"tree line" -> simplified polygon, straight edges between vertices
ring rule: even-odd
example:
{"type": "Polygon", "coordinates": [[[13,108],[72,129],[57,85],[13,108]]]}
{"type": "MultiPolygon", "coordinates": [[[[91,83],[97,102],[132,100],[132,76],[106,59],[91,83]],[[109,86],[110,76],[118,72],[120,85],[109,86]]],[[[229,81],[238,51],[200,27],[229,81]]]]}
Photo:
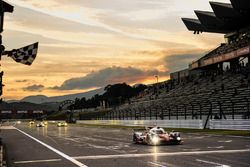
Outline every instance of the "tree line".
{"type": "Polygon", "coordinates": [[[142,84],[137,85],[135,86],[131,86],[125,83],[120,83],[112,85],[107,85],[104,89],[105,92],[101,95],[97,94],[92,97],[93,98],[87,99],[85,97],[81,98],[76,98],[74,104],[69,107],[75,109],[80,109],[95,108],[99,106],[103,106],[107,107],[116,106],[124,103],[127,102],[129,103],[131,98],[137,96],[146,89],[147,89],[147,86],[142,84]]]}

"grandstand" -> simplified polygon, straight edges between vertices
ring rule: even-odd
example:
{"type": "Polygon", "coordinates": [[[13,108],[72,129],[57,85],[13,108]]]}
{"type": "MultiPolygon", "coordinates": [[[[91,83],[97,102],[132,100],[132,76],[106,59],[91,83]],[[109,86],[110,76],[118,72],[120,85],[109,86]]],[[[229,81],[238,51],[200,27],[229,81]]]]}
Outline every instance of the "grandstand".
{"type": "Polygon", "coordinates": [[[107,112],[100,112],[95,114],[95,116],[91,115],[92,119],[131,120],[161,120],[180,119],[184,120],[189,119],[198,119],[207,121],[210,119],[250,119],[250,66],[249,62],[250,58],[250,27],[249,23],[250,9],[250,1],[246,0],[231,0],[231,4],[214,2],[209,2],[214,12],[200,11],[194,11],[199,19],[181,18],[189,31],[194,31],[194,34],[199,34],[203,32],[218,33],[224,34],[226,43],[224,43],[199,59],[189,64],[189,68],[175,72],[170,75],[170,80],[160,83],[155,84],[140,97],[132,99],[130,103],[119,106],[107,112]]]}

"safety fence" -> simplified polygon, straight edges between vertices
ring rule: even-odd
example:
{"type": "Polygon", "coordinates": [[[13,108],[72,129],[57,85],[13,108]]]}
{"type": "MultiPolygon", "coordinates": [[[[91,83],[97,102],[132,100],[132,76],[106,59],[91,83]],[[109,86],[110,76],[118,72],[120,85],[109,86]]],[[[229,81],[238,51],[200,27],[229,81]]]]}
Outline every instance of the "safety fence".
{"type": "Polygon", "coordinates": [[[76,122],[82,124],[88,124],[107,125],[111,125],[130,126],[156,126],[174,128],[182,128],[199,129],[203,129],[203,121],[201,120],[80,120],[76,122]]]}
{"type": "MultiPolygon", "coordinates": [[[[105,120],[180,120],[184,119],[186,120],[207,119],[207,121],[210,119],[250,119],[250,99],[246,97],[236,97],[236,96],[229,98],[225,96],[217,96],[210,100],[212,101],[204,100],[199,100],[206,95],[202,94],[194,100],[189,101],[190,98],[184,98],[176,100],[170,99],[158,99],[154,100],[146,101],[124,105],[114,108],[105,112],[95,112],[83,113],[81,118],[86,120],[90,119],[105,120]]],[[[249,92],[242,92],[241,96],[248,96],[250,89],[249,92]]]]}
{"type": "Polygon", "coordinates": [[[2,143],[1,141],[0,148],[0,167],[7,167],[6,161],[4,157],[5,157],[4,152],[4,148],[2,144],[2,143]]]}
{"type": "MultiPolygon", "coordinates": [[[[178,128],[199,129],[203,129],[206,122],[206,120],[80,120],[76,123],[83,124],[104,125],[109,125],[130,126],[158,126],[168,128],[178,128]]],[[[218,129],[239,130],[250,130],[250,120],[245,120],[240,119],[236,120],[209,120],[207,128],[211,129],[218,129]]]]}

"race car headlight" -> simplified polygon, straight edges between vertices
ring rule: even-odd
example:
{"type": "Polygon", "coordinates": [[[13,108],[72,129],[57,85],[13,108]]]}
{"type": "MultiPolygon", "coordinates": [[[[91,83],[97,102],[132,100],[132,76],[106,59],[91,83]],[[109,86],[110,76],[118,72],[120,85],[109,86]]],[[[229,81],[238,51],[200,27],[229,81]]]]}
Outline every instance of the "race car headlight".
{"type": "Polygon", "coordinates": [[[152,140],[153,144],[155,144],[155,145],[159,143],[159,141],[158,137],[153,137],[152,140]]]}
{"type": "Polygon", "coordinates": [[[180,141],[182,139],[179,137],[177,137],[177,140],[180,141]]]}

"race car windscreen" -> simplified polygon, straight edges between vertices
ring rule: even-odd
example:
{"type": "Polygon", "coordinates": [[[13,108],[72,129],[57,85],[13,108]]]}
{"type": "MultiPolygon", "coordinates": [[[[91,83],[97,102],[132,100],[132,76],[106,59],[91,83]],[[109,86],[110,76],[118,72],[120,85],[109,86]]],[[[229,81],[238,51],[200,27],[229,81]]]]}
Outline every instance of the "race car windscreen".
{"type": "Polygon", "coordinates": [[[151,132],[154,132],[152,133],[159,134],[164,134],[164,131],[162,130],[155,130],[151,132]]]}

